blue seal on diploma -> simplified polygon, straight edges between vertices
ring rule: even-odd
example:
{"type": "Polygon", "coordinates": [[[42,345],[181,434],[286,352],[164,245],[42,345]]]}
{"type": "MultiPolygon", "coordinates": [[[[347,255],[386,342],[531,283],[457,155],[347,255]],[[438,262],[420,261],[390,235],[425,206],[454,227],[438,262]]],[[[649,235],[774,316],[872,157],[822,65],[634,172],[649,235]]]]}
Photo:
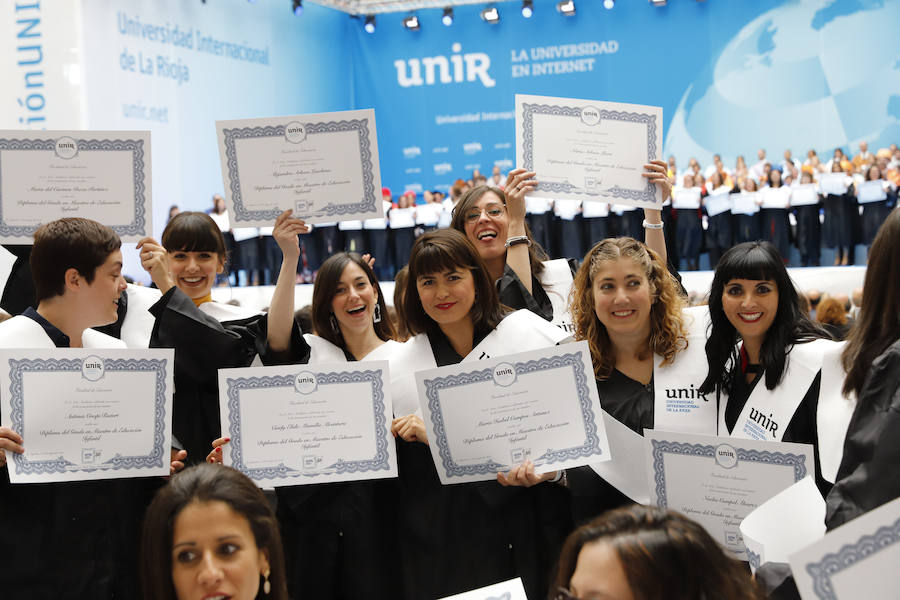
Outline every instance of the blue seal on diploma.
{"type": "Polygon", "coordinates": [[[715,460],[718,465],[726,469],[730,469],[736,467],[738,463],[738,454],[734,447],[727,444],[721,444],[715,448],[715,460]]]}
{"type": "Polygon", "coordinates": [[[81,366],[82,376],[86,380],[94,382],[103,378],[105,372],[103,360],[99,357],[93,355],[84,359],[81,366]]]}
{"type": "Polygon", "coordinates": [[[305,125],[297,121],[293,121],[285,125],[284,132],[285,140],[290,143],[296,144],[305,141],[307,136],[307,129],[305,125]]]}
{"type": "Polygon", "coordinates": [[[303,371],[296,375],[293,382],[295,391],[300,394],[307,395],[315,392],[318,386],[316,375],[314,373],[307,371],[303,371]]]}
{"type": "Polygon", "coordinates": [[[601,119],[600,110],[592,106],[588,106],[581,109],[581,113],[580,116],[583,123],[589,126],[594,126],[600,123],[601,119]]]}
{"type": "Polygon", "coordinates": [[[73,158],[78,154],[78,144],[72,137],[64,136],[55,141],[54,147],[54,151],[57,157],[66,160],[73,158]]]}
{"type": "Polygon", "coordinates": [[[517,381],[517,375],[515,367],[512,364],[503,362],[495,366],[492,373],[493,379],[495,384],[502,387],[508,387],[517,381]]]}

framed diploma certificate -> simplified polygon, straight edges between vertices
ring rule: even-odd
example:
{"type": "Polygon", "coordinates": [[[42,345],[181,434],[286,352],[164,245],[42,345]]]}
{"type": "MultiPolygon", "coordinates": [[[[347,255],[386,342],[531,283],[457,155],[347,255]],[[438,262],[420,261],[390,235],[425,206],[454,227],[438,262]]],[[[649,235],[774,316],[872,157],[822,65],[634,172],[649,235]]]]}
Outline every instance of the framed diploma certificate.
{"type": "Polygon", "coordinates": [[[245,473],[261,486],[278,486],[397,477],[395,442],[390,431],[392,409],[389,390],[388,362],[384,361],[367,362],[244,368],[219,370],[220,411],[223,435],[231,437],[231,442],[225,446],[224,462],[245,473]]]}
{"type": "Polygon", "coordinates": [[[742,520],[759,505],[813,472],[813,449],[811,445],[780,442],[768,442],[652,431],[644,431],[648,443],[648,455],[651,504],[676,510],[697,521],[721,544],[743,560],[754,561],[747,554],[739,527],[742,520]]]}
{"type": "Polygon", "coordinates": [[[604,427],[587,342],[577,342],[534,351],[448,366],[416,373],[419,398],[434,460],[441,482],[447,484],[496,479],[497,473],[531,460],[539,473],[609,460],[609,448],[604,427]]]}
{"type": "Polygon", "coordinates": [[[863,597],[869,600],[892,600],[897,598],[900,578],[896,565],[900,564],[900,499],[896,499],[870,512],[862,515],[830,532],[821,539],[790,557],[790,565],[801,597],[805,600],[849,600],[863,597]]]}
{"type": "Polygon", "coordinates": [[[54,348],[38,350],[0,350],[0,400],[3,422],[23,437],[25,454],[7,453],[10,483],[51,482],[170,475],[172,372],[174,349],[116,350],[54,348]]]}
{"type": "Polygon", "coordinates": [[[146,131],[0,131],[0,243],[32,244],[32,233],[42,224],[63,217],[83,217],[107,224],[125,241],[135,241],[152,234],[150,147],[150,133],[146,131]]]}
{"type": "Polygon", "coordinates": [[[660,107],[538,96],[516,95],[516,124],[517,164],[535,173],[539,184],[530,195],[585,200],[597,200],[646,208],[660,208],[662,204],[661,192],[642,175],[644,164],[662,156],[662,111],[660,107]]]}
{"type": "Polygon", "coordinates": [[[310,223],[383,218],[379,162],[374,109],[316,114],[286,117],[216,122],[224,185],[232,226],[237,227],[270,226],[282,211],[292,208],[294,216],[310,223]]]}

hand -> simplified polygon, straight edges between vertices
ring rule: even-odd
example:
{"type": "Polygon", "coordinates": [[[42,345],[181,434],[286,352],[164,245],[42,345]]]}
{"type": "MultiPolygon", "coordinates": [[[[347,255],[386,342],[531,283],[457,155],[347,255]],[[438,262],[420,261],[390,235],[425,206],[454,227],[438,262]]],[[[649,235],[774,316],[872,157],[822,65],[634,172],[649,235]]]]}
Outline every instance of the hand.
{"type": "Polygon", "coordinates": [[[654,160],[649,163],[643,165],[644,171],[641,175],[648,179],[658,187],[662,192],[662,202],[671,196],[672,183],[667,174],[668,169],[666,163],[660,160],[654,160]]]}
{"type": "Polygon", "coordinates": [[[149,273],[153,281],[164,295],[174,284],[172,283],[168,261],[168,253],[164,247],[151,237],[144,237],[138,243],[136,247],[140,252],[141,263],[143,268],[149,273]]]}
{"type": "Polygon", "coordinates": [[[13,452],[19,454],[24,453],[23,440],[21,436],[7,427],[0,427],[0,469],[7,464],[6,451],[13,452]]]}
{"type": "Polygon", "coordinates": [[[427,433],[422,418],[414,414],[405,416],[394,419],[391,426],[391,431],[394,436],[409,442],[413,442],[417,441],[428,445],[427,433]]]}
{"type": "Polygon", "coordinates": [[[364,253],[361,257],[363,261],[367,263],[369,267],[373,269],[375,264],[375,258],[371,256],[372,255],[368,253],[364,253]]]}
{"type": "Polygon", "coordinates": [[[501,472],[497,472],[497,481],[504,487],[512,486],[529,487],[554,479],[559,472],[553,471],[542,474],[535,474],[534,465],[532,461],[527,461],[511,469],[509,473],[505,474],[501,472]]]}
{"type": "Polygon", "coordinates": [[[304,234],[309,232],[309,228],[302,219],[290,217],[293,211],[289,209],[281,213],[275,222],[273,232],[273,237],[286,258],[299,258],[300,254],[300,247],[298,234],[304,234]]]}
{"type": "Polygon", "coordinates": [[[536,173],[521,168],[517,168],[508,174],[506,184],[504,189],[507,199],[507,209],[511,221],[517,221],[524,222],[526,213],[525,201],[524,200],[526,193],[537,187],[538,181],[534,179],[536,173]]]}
{"type": "Polygon", "coordinates": [[[187,457],[187,450],[178,450],[172,447],[170,455],[171,460],[170,465],[170,475],[173,475],[184,468],[184,461],[187,457]]]}
{"type": "Polygon", "coordinates": [[[222,447],[230,441],[230,438],[223,437],[215,440],[212,443],[213,450],[206,456],[206,463],[223,464],[223,451],[222,447]]]}

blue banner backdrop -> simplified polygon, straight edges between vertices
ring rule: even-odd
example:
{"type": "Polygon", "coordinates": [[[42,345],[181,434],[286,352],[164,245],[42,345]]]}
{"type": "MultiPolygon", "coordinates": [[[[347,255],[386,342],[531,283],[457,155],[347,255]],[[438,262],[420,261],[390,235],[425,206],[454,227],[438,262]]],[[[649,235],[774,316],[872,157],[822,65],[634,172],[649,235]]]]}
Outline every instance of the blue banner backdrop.
{"type": "Polygon", "coordinates": [[[554,0],[536,0],[532,19],[522,18],[518,1],[496,4],[502,21],[492,26],[478,18],[483,5],[457,6],[452,27],[441,25],[442,10],[418,10],[421,31],[403,31],[400,14],[378,15],[376,32],[367,35],[359,21],[352,50],[355,106],[376,108],[383,182],[396,190],[445,189],[457,177],[469,177],[476,168],[489,175],[494,163],[507,171],[515,160],[514,94],[522,93],[658,105],[664,107],[665,155],[674,154],[682,167],[692,155],[706,164],[716,152],[731,166],[739,153],[755,163],[756,148],[765,147],[773,160],[790,147],[799,158],[811,147],[830,156],[834,146],[855,151],[859,141],[868,141],[872,150],[900,140],[900,43],[893,30],[900,21],[900,0],[709,0],[705,2],[671,0],[667,6],[655,7],[645,0],[619,0],[611,11],[596,0],[576,2],[577,16],[567,18],[557,13],[554,0]]]}

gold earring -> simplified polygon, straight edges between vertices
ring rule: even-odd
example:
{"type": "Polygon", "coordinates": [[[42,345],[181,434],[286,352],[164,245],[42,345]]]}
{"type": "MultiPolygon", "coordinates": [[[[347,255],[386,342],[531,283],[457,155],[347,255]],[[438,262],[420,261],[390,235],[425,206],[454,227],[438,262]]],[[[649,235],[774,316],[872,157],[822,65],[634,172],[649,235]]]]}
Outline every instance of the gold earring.
{"type": "Polygon", "coordinates": [[[263,573],[264,578],[263,591],[265,595],[269,595],[271,589],[271,585],[269,581],[270,570],[267,568],[264,574],[263,573]]]}

